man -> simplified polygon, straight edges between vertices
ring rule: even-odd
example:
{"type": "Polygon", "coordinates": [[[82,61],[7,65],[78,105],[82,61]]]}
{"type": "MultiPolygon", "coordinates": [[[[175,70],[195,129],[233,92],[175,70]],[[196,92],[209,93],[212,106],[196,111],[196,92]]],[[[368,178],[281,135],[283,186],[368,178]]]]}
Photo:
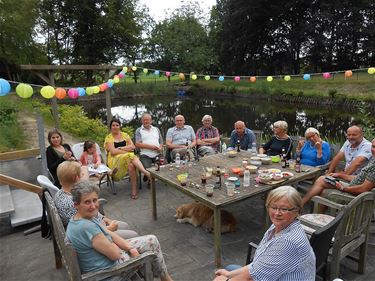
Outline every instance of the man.
{"type": "Polygon", "coordinates": [[[171,157],[173,160],[178,152],[183,159],[188,152],[190,159],[194,159],[194,154],[192,148],[196,146],[196,140],[195,133],[192,127],[188,125],[185,125],[185,118],[181,115],[177,115],[175,118],[175,127],[169,128],[167,132],[166,139],[166,143],[167,147],[171,152],[171,157]]]}
{"type": "Polygon", "coordinates": [[[198,147],[198,151],[199,155],[203,156],[206,155],[211,155],[217,153],[219,150],[220,141],[220,137],[218,129],[216,127],[212,126],[212,116],[208,115],[204,115],[202,119],[202,122],[203,126],[197,130],[196,135],[196,139],[198,147]]]}
{"type": "Polygon", "coordinates": [[[362,168],[366,165],[368,161],[371,157],[371,143],[363,137],[363,132],[361,128],[355,125],[347,128],[347,140],[342,147],[337,155],[332,160],[327,173],[329,174],[335,172],[337,166],[339,162],[345,160],[346,163],[344,171],[338,173],[345,174],[349,175],[354,174],[358,174],[362,168]]]}
{"type": "MultiPolygon", "coordinates": [[[[337,180],[336,182],[329,182],[325,180],[325,176],[319,177],[307,194],[304,197],[302,201],[304,205],[314,196],[321,194],[324,197],[333,197],[336,193],[341,193],[353,195],[357,195],[375,188],[375,137],[371,144],[371,149],[372,157],[368,164],[361,171],[358,175],[351,175],[343,173],[335,173],[329,174],[337,180]]],[[[345,204],[352,199],[350,197],[345,199],[341,199],[338,203],[345,204]]]]}
{"type": "Polygon", "coordinates": [[[244,150],[247,150],[252,148],[252,142],[256,143],[256,138],[254,134],[250,129],[246,128],[245,123],[242,121],[238,121],[234,123],[234,127],[235,129],[231,132],[229,149],[230,148],[234,149],[236,146],[239,139],[240,143],[240,148],[244,150]]]}
{"type": "Polygon", "coordinates": [[[163,142],[160,130],[158,128],[151,125],[152,121],[152,116],[148,113],[143,113],[141,117],[142,126],[137,129],[135,133],[135,146],[140,149],[140,160],[145,168],[149,168],[155,161],[156,157],[162,153],[163,142]]]}

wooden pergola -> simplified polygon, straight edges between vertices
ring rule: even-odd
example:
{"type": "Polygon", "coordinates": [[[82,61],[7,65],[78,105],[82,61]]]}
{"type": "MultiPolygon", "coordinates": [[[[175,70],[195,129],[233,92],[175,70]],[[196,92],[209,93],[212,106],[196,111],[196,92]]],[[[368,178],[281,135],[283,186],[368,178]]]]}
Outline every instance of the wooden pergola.
{"type": "MultiPolygon", "coordinates": [[[[54,73],[58,70],[104,70],[105,74],[104,79],[107,80],[109,79],[109,72],[112,70],[117,70],[121,68],[120,66],[110,65],[20,65],[20,70],[26,70],[30,71],[34,74],[39,77],[49,85],[55,87],[54,73]]],[[[107,116],[107,124],[109,124],[112,118],[111,109],[111,98],[110,94],[112,90],[110,87],[105,92],[107,116]]],[[[52,112],[54,120],[55,127],[59,129],[59,123],[58,112],[57,101],[56,97],[52,97],[52,112]]]]}

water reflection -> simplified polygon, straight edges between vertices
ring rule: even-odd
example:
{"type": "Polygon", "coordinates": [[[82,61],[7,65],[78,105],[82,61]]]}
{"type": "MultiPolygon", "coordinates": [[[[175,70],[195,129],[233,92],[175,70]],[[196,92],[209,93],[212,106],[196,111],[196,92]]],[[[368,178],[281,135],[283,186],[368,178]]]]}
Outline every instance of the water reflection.
{"type": "MultiPolygon", "coordinates": [[[[154,121],[154,125],[158,126],[164,135],[169,127],[174,125],[173,117],[178,114],[183,114],[186,120],[186,124],[192,125],[195,130],[201,126],[201,119],[204,114],[209,114],[213,116],[213,122],[214,126],[218,127],[221,133],[228,136],[233,128],[234,122],[238,120],[244,120],[249,128],[253,129],[262,130],[266,133],[272,133],[269,125],[278,120],[284,120],[289,123],[289,135],[302,135],[307,127],[316,127],[321,133],[323,137],[327,137],[331,139],[343,139],[344,133],[352,121],[358,119],[358,114],[354,109],[343,112],[342,108],[323,108],[319,106],[282,103],[270,100],[258,100],[251,97],[244,98],[236,97],[234,98],[216,97],[212,95],[197,95],[180,98],[172,97],[135,98],[118,101],[113,101],[112,114],[117,114],[126,124],[135,128],[139,127],[141,114],[146,111],[152,114],[154,121]]],[[[105,108],[97,111],[97,107],[91,103],[83,106],[89,113],[90,117],[100,117],[105,123],[105,108]]],[[[100,106],[104,107],[104,103],[100,106]]]]}

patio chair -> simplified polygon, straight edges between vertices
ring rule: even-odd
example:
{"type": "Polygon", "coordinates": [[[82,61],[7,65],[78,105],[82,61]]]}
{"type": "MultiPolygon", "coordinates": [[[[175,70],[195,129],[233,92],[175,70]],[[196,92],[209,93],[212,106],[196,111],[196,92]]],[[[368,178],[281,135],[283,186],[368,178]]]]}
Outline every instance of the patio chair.
{"type": "Polygon", "coordinates": [[[58,190],[59,192],[59,188],[53,184],[49,178],[43,175],[38,175],[37,177],[37,181],[41,187],[47,189],[49,192],[52,198],[54,198],[54,197],[58,190]]]}
{"type": "MultiPolygon", "coordinates": [[[[338,277],[340,261],[347,256],[358,262],[358,273],[364,273],[366,264],[367,252],[367,246],[369,235],[369,230],[375,199],[375,193],[371,192],[365,192],[356,197],[345,206],[334,202],[322,197],[316,196],[313,198],[314,202],[327,206],[332,210],[340,210],[343,214],[342,219],[337,228],[334,238],[334,242],[330,248],[328,260],[328,265],[326,273],[326,279],[331,280],[338,277]],[[359,259],[350,256],[348,256],[359,247],[359,259]]],[[[329,218],[329,215],[315,214],[309,214],[299,217],[302,223],[316,229],[323,227],[330,221],[334,220],[334,217],[329,218]]]]}
{"type": "MultiPolygon", "coordinates": [[[[98,184],[101,189],[102,185],[103,183],[104,185],[105,182],[115,196],[116,192],[114,184],[111,175],[111,170],[106,166],[107,169],[100,171],[101,176],[99,178],[95,178],[98,180],[98,184]]],[[[81,159],[80,158],[83,152],[83,148],[84,144],[83,142],[79,142],[81,143],[74,144],[72,148],[73,153],[77,159],[81,159]]],[[[103,163],[105,163],[103,158],[101,152],[99,145],[95,142],[96,148],[96,150],[99,154],[103,163]]],[[[105,166],[104,164],[102,165],[105,166]]],[[[90,168],[89,171],[90,173],[90,168]]]]}

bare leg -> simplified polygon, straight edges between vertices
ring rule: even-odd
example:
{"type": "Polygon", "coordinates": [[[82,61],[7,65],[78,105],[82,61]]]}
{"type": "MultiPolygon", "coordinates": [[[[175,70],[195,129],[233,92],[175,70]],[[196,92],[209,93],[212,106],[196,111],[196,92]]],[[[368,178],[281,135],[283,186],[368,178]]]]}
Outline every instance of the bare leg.
{"type": "Polygon", "coordinates": [[[320,195],[322,191],[326,188],[332,188],[332,186],[325,182],[324,179],[325,176],[320,176],[315,182],[311,189],[308,192],[303,198],[302,201],[303,207],[309,200],[310,202],[311,198],[317,195],[320,195]]]}
{"type": "Polygon", "coordinates": [[[138,157],[135,157],[132,161],[131,163],[137,168],[144,174],[149,178],[151,177],[150,172],[147,171],[144,167],[142,163],[139,159],[138,157]]]}
{"type": "Polygon", "coordinates": [[[131,191],[132,195],[136,195],[137,193],[137,177],[136,170],[135,166],[131,163],[129,163],[128,170],[130,178],[131,186],[131,191]]]}
{"type": "Polygon", "coordinates": [[[161,281],[173,281],[171,277],[167,272],[166,275],[163,277],[161,277],[161,281]]]}

